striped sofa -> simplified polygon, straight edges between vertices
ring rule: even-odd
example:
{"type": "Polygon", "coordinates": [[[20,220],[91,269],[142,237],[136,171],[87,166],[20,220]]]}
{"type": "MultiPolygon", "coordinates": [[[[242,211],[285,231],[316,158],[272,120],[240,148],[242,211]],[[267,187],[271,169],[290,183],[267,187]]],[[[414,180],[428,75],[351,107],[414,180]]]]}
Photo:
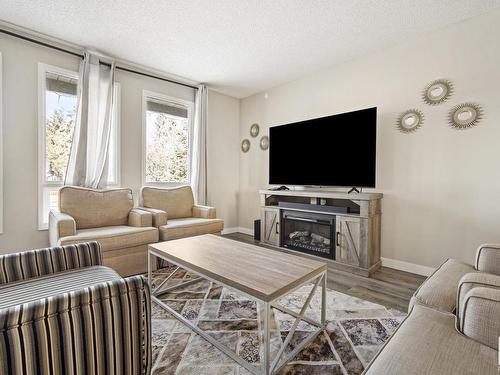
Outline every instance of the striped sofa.
{"type": "Polygon", "coordinates": [[[102,266],[102,254],[98,242],[85,243],[30,251],[0,256],[0,374],[72,374],[76,375],[99,374],[125,374],[142,375],[149,374],[151,369],[150,296],[148,285],[142,276],[123,278],[110,268],[102,266]]]}

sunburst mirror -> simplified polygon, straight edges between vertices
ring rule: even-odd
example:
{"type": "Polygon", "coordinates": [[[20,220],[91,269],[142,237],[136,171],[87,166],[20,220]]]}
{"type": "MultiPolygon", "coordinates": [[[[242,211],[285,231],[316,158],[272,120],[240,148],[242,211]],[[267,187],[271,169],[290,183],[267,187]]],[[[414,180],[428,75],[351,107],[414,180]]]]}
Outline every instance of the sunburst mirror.
{"type": "Polygon", "coordinates": [[[249,151],[250,147],[250,141],[248,139],[244,139],[241,144],[241,150],[245,153],[249,151]]]}
{"type": "Polygon", "coordinates": [[[269,138],[266,134],[266,136],[263,136],[260,141],[260,148],[263,150],[267,150],[269,146],[269,138]]]}
{"type": "Polygon", "coordinates": [[[401,132],[406,133],[410,133],[415,131],[423,125],[424,119],[424,115],[420,110],[416,109],[410,109],[400,114],[397,121],[397,127],[401,132]]]}
{"type": "Polygon", "coordinates": [[[448,80],[443,79],[439,79],[430,83],[424,90],[422,96],[424,102],[430,105],[435,105],[440,104],[446,101],[452,95],[453,91],[453,84],[448,80]]]}
{"type": "Polygon", "coordinates": [[[260,129],[258,124],[256,123],[255,123],[251,125],[250,130],[250,135],[255,138],[256,137],[258,136],[260,129]]]}
{"type": "Polygon", "coordinates": [[[477,125],[477,124],[481,119],[483,115],[483,110],[478,104],[474,103],[463,103],[454,107],[450,110],[449,117],[449,122],[452,127],[458,129],[466,129],[477,125]]]}

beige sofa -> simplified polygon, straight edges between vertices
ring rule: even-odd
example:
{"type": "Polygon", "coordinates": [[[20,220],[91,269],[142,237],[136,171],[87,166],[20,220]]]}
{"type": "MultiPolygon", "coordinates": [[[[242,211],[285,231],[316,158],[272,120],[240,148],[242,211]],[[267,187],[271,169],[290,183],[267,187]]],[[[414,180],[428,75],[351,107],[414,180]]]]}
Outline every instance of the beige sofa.
{"type": "Polygon", "coordinates": [[[49,217],[49,237],[51,246],[59,246],[96,240],[100,243],[103,254],[104,265],[113,268],[122,276],[126,276],[141,273],[147,271],[147,245],[158,241],[158,229],[152,226],[153,217],[151,213],[134,207],[134,203],[131,189],[98,190],[68,186],[60,189],[59,194],[59,211],[51,210],[49,217]]]}
{"type": "Polygon", "coordinates": [[[408,375],[427,374],[431,375],[454,374],[499,374],[498,342],[500,335],[500,245],[485,244],[478,247],[475,266],[449,259],[429,277],[415,293],[410,303],[408,316],[364,371],[368,375],[404,374],[408,375]]]}
{"type": "Polygon", "coordinates": [[[181,186],[183,187],[169,188],[143,187],[140,193],[141,205],[140,209],[153,213],[153,225],[159,229],[159,235],[160,241],[164,241],[205,234],[219,234],[223,231],[224,224],[223,220],[216,218],[216,209],[213,207],[195,205],[192,190],[190,186],[181,186]]]}

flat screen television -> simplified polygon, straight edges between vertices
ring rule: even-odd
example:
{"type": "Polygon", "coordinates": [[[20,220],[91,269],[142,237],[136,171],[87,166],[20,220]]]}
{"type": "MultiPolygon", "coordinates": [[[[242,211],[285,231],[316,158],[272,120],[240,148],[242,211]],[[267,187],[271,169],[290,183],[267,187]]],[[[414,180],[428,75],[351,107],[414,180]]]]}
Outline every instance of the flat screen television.
{"type": "Polygon", "coordinates": [[[376,130],[377,107],[365,109],[273,127],[270,128],[269,163],[269,183],[279,185],[320,186],[357,187],[375,187],[376,169],[376,130]]]}

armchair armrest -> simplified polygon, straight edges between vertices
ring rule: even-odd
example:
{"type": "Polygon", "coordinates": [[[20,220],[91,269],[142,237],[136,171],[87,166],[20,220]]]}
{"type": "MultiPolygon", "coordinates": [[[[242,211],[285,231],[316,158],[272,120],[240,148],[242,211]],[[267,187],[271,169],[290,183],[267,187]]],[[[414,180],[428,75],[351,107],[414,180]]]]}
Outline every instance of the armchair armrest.
{"type": "Polygon", "coordinates": [[[478,247],[476,254],[476,258],[475,267],[478,271],[490,273],[500,275],[500,244],[483,244],[478,247]]]}
{"type": "MultiPolygon", "coordinates": [[[[79,369],[103,369],[111,373],[142,375],[150,374],[151,366],[151,325],[150,292],[147,283],[141,275],[98,284],[72,292],[0,310],[0,348],[16,348],[11,350],[0,350],[0,370],[5,369],[9,374],[68,373],[71,365],[78,358],[79,369]],[[49,353],[57,353],[51,356],[51,361],[35,361],[34,358],[44,358],[49,353]],[[50,337],[42,346],[37,338],[50,337]],[[10,370],[6,370],[6,365],[10,366],[10,370]]],[[[87,372],[82,370],[77,373],[87,372]]]]}
{"type": "Polygon", "coordinates": [[[51,246],[58,246],[58,241],[61,237],[72,236],[76,234],[76,223],[74,219],[70,215],[54,210],[50,210],[49,215],[49,238],[51,246]]]}
{"type": "Polygon", "coordinates": [[[8,254],[0,256],[0,284],[23,280],[68,270],[97,265],[102,265],[102,256],[99,243],[94,241],[91,242],[48,248],[32,250],[24,252],[8,254]]]}
{"type": "Polygon", "coordinates": [[[158,209],[146,207],[139,207],[140,210],[146,211],[151,213],[152,215],[152,225],[157,228],[158,228],[163,225],[167,224],[168,215],[165,211],[158,209]]]}
{"type": "Polygon", "coordinates": [[[498,339],[500,336],[500,290],[484,287],[477,287],[470,290],[466,295],[459,313],[460,317],[459,324],[459,330],[466,336],[470,338],[494,349],[498,351],[498,339]]]}
{"type": "MultiPolygon", "coordinates": [[[[464,303],[465,297],[470,290],[477,287],[483,287],[496,289],[500,289],[500,276],[486,273],[478,272],[472,272],[474,273],[469,273],[463,276],[459,282],[458,286],[457,299],[457,306],[456,308],[457,312],[460,311],[461,305],[464,303]]],[[[458,313],[458,320],[460,320],[460,316],[458,313]]]]}
{"type": "Polygon", "coordinates": [[[215,219],[216,217],[216,208],[207,206],[198,205],[194,205],[192,211],[193,213],[193,217],[209,219],[215,219]]]}
{"type": "Polygon", "coordinates": [[[138,208],[133,208],[130,212],[128,218],[128,224],[129,226],[138,227],[151,227],[152,225],[153,218],[151,213],[138,208]]]}

